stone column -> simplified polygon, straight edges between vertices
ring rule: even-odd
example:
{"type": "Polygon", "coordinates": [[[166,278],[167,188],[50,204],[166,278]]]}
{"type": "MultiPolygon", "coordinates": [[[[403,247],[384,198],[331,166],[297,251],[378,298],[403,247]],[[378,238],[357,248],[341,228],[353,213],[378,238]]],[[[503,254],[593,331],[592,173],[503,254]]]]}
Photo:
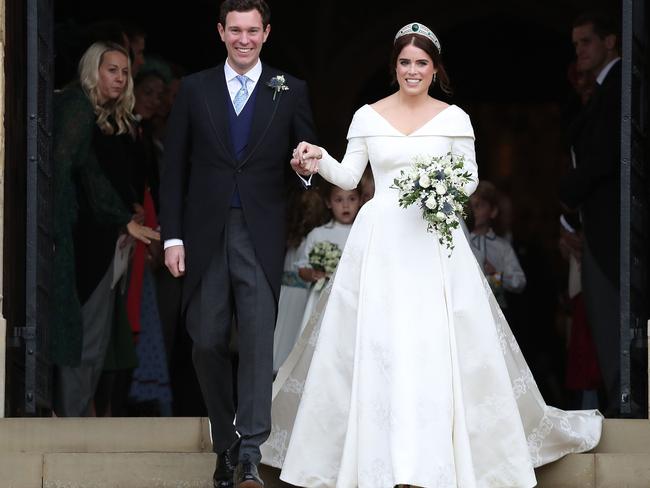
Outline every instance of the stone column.
{"type": "MultiPolygon", "coordinates": [[[[4,124],[0,122],[0,418],[5,417],[5,382],[6,360],[6,321],[2,314],[3,294],[3,246],[4,224],[4,185],[5,143],[4,124]]],[[[0,121],[4,121],[4,106],[5,88],[4,65],[5,39],[5,0],[0,0],[0,121]]]]}

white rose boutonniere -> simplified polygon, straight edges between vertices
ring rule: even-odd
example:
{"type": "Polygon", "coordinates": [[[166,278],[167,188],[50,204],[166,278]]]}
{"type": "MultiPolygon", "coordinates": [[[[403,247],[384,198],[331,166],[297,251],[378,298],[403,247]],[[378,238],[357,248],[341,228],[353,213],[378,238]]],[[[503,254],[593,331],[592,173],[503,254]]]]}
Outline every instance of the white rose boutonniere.
{"type": "Polygon", "coordinates": [[[268,86],[274,89],[273,100],[274,100],[279,92],[290,90],[286,82],[284,75],[278,75],[273,77],[267,82],[267,86],[268,86]]]}

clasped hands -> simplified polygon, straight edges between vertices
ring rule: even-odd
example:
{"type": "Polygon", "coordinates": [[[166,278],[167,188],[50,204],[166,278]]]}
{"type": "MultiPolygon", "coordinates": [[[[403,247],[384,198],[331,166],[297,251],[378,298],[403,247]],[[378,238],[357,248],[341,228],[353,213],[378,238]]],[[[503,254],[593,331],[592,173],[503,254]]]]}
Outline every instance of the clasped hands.
{"type": "Polygon", "coordinates": [[[293,151],[290,163],[295,172],[303,176],[310,176],[318,172],[319,163],[323,156],[323,150],[318,146],[303,141],[299,143],[297,147],[293,151]]]}

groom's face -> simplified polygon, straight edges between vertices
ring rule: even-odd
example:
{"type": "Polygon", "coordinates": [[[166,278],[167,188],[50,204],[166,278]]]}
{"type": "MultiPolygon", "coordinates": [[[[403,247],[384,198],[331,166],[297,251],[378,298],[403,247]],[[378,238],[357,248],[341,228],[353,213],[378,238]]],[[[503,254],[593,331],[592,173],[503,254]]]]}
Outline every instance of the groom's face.
{"type": "Polygon", "coordinates": [[[232,11],[227,14],[225,24],[218,23],[218,29],[221,39],[225,43],[227,51],[229,63],[233,69],[240,74],[244,74],[254,66],[258,61],[263,44],[265,43],[270,31],[270,24],[264,30],[261,14],[256,10],[244,12],[232,11]]]}

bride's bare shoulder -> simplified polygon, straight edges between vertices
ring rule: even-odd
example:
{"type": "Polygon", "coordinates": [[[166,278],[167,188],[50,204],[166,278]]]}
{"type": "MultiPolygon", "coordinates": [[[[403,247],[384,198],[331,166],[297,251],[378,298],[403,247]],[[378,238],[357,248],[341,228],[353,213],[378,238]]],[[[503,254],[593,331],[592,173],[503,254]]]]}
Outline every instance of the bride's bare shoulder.
{"type": "Polygon", "coordinates": [[[390,108],[394,104],[395,100],[395,94],[389,96],[368,105],[372,108],[378,112],[381,113],[390,108]]]}
{"type": "Polygon", "coordinates": [[[445,109],[451,105],[443,101],[430,97],[429,100],[431,107],[438,111],[444,110],[445,109]]]}

